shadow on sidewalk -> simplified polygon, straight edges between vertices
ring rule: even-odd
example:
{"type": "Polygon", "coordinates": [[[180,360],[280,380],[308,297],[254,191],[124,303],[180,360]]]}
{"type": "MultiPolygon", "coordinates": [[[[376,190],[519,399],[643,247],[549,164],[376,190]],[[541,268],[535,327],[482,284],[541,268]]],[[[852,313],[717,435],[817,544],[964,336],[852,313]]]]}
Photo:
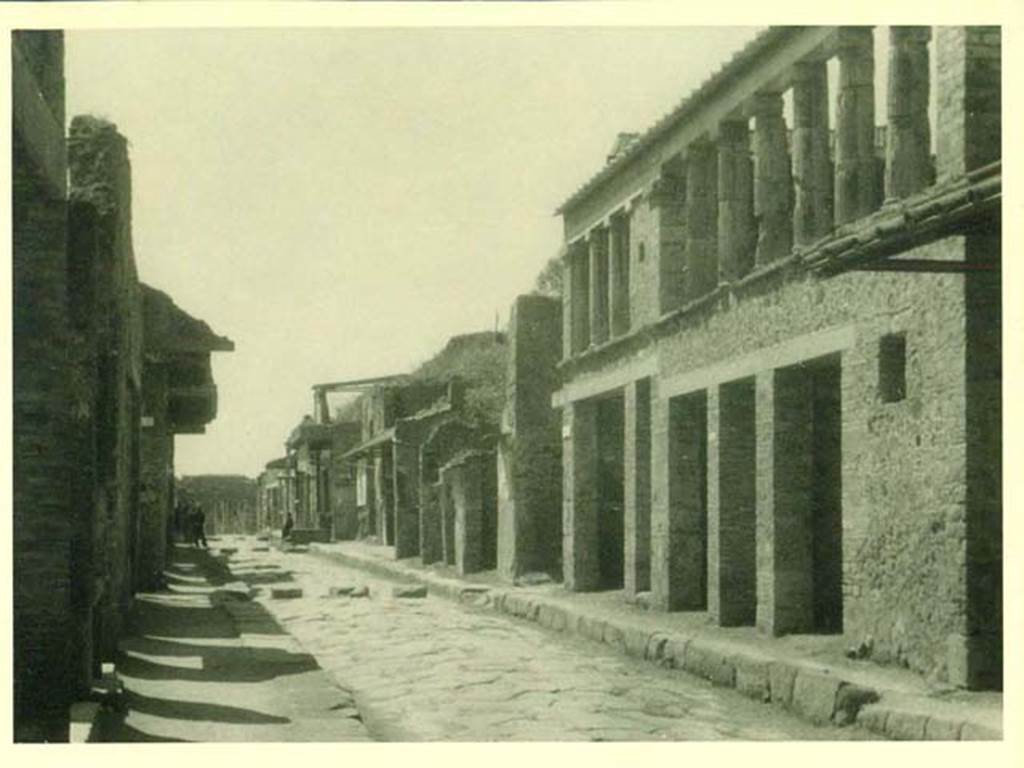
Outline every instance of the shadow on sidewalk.
{"type": "Polygon", "coordinates": [[[274,680],[320,669],[312,655],[294,652],[290,637],[261,605],[234,596],[224,585],[234,579],[223,560],[199,550],[176,546],[164,591],[138,594],[128,624],[129,634],[120,641],[117,671],[125,687],[123,711],[106,713],[102,730],[104,742],[219,740],[226,726],[284,726],[293,722],[281,713],[274,680]],[[244,607],[244,617],[236,622],[237,612],[225,602],[244,607]]]}

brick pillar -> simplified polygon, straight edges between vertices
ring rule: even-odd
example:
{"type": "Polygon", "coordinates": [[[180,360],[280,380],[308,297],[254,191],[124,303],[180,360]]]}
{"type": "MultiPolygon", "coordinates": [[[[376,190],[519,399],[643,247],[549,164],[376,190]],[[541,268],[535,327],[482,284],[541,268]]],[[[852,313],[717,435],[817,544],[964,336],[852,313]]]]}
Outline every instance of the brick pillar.
{"type": "Polygon", "coordinates": [[[751,378],[727,384],[709,391],[708,416],[708,591],[709,613],[713,621],[722,626],[753,625],[756,617],[756,468],[755,381],[751,378]]]}
{"type": "Polygon", "coordinates": [[[835,190],[835,222],[839,225],[858,219],[871,213],[879,207],[879,190],[874,145],[875,130],[873,33],[870,27],[842,27],[838,32],[839,87],[837,104],[835,190]]]}
{"type": "Polygon", "coordinates": [[[756,252],[756,265],[763,265],[788,255],[792,249],[792,180],[789,154],[787,148],[786,126],[783,114],[783,103],[780,94],[762,93],[755,97],[753,108],[755,118],[754,151],[756,168],[755,175],[754,208],[758,226],[758,234],[756,252]]]}
{"type": "Polygon", "coordinates": [[[906,27],[892,26],[890,30],[889,68],[887,98],[888,123],[886,143],[885,192],[886,200],[905,197],[926,187],[931,182],[930,139],[930,128],[928,112],[929,86],[929,59],[928,44],[931,38],[931,27],[906,27]]]}
{"type": "Polygon", "coordinates": [[[442,525],[442,548],[443,560],[446,564],[455,565],[456,561],[455,526],[456,513],[454,496],[450,481],[443,473],[437,487],[442,525]]]}
{"type": "Polygon", "coordinates": [[[628,333],[630,326],[629,286],[630,282],[630,262],[629,243],[630,223],[628,214],[620,214],[613,217],[610,229],[610,236],[608,309],[610,321],[610,336],[615,337],[628,333]]]}
{"type": "Polygon", "coordinates": [[[395,557],[399,559],[418,555],[420,550],[419,534],[418,483],[418,467],[419,459],[417,446],[395,441],[392,445],[393,493],[392,502],[394,506],[395,530],[395,557]]]}
{"type": "Polygon", "coordinates": [[[943,26],[936,28],[936,39],[938,108],[936,147],[937,174],[939,181],[947,180],[1001,158],[1001,33],[999,27],[961,27],[943,26]]]}
{"type": "Polygon", "coordinates": [[[717,153],[714,145],[707,143],[695,143],[689,147],[687,158],[686,237],[686,268],[685,293],[687,300],[693,300],[715,289],[718,278],[718,245],[717,241],[718,221],[718,184],[717,153]]]}
{"type": "MultiPolygon", "coordinates": [[[[489,513],[493,512],[493,499],[486,498],[488,489],[484,475],[488,470],[493,470],[493,457],[487,458],[481,456],[471,458],[461,464],[444,470],[452,490],[455,514],[455,564],[458,575],[470,574],[494,567],[493,556],[494,525],[489,513]]],[[[489,490],[493,491],[493,483],[489,490]]]]}
{"type": "Polygon", "coordinates": [[[590,264],[590,342],[596,346],[608,340],[609,332],[608,300],[609,294],[609,264],[608,229],[604,227],[594,228],[588,239],[590,264]]]}
{"type": "Polygon", "coordinates": [[[684,303],[684,295],[686,269],[685,256],[685,179],[662,175],[652,186],[649,196],[649,201],[655,221],[657,251],[650,255],[658,260],[658,313],[663,314],[679,307],[684,303]]]}
{"type": "Polygon", "coordinates": [[[624,395],[624,408],[625,412],[624,435],[625,452],[624,475],[625,518],[624,587],[626,594],[633,595],[650,589],[651,527],[651,388],[649,378],[626,384],[624,395]]]}
{"type": "Polygon", "coordinates": [[[792,153],[794,192],[793,230],[795,242],[799,245],[809,244],[829,234],[833,225],[833,173],[829,150],[829,115],[827,67],[822,60],[797,64],[793,86],[794,124],[792,134],[792,153]]]}
{"type": "Polygon", "coordinates": [[[562,279],[562,294],[561,299],[563,312],[561,319],[562,339],[561,358],[567,361],[573,354],[573,320],[574,316],[573,309],[573,251],[570,247],[566,247],[561,255],[562,279]]]}
{"type": "Polygon", "coordinates": [[[566,589],[573,591],[585,591],[598,588],[599,567],[597,545],[597,433],[596,406],[593,402],[578,401],[567,405],[563,408],[563,576],[566,589]]]}
{"type": "Polygon", "coordinates": [[[443,557],[442,524],[438,486],[435,482],[427,483],[421,482],[419,490],[420,538],[420,549],[421,561],[425,564],[441,561],[443,557]]]}
{"type": "Polygon", "coordinates": [[[586,241],[581,239],[570,245],[568,258],[572,268],[571,286],[572,298],[570,307],[571,317],[571,354],[578,354],[587,349],[590,344],[590,281],[590,258],[586,241]]]}
{"type": "Polygon", "coordinates": [[[704,391],[658,403],[652,416],[655,430],[652,446],[652,602],[659,610],[699,610],[706,607],[706,400],[704,391]]]}
{"type": "Polygon", "coordinates": [[[720,128],[718,151],[718,224],[719,276],[721,281],[734,281],[748,273],[753,268],[756,243],[756,224],[753,211],[753,167],[750,153],[749,130],[746,122],[724,122],[720,128]]]}
{"type": "Polygon", "coordinates": [[[763,372],[756,377],[757,553],[757,627],[773,635],[806,632],[813,627],[813,581],[811,528],[810,524],[812,455],[811,446],[812,400],[811,379],[797,368],[763,372]]]}

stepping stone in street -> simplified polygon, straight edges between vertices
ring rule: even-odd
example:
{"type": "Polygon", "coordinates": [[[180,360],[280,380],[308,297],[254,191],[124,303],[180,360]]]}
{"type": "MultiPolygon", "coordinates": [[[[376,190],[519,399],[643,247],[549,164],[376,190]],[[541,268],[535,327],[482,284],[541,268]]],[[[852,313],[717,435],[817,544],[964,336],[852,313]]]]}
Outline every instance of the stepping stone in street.
{"type": "Polygon", "coordinates": [[[235,598],[248,600],[252,594],[249,585],[242,581],[235,581],[224,584],[221,589],[228,595],[235,598]]]}
{"type": "Polygon", "coordinates": [[[238,549],[234,547],[220,547],[219,550],[219,554],[226,555],[231,555],[237,553],[238,549]]]}
{"type": "Polygon", "coordinates": [[[276,587],[271,589],[271,595],[272,599],[291,599],[300,598],[303,596],[303,592],[302,588],[296,587],[276,587]]]}
{"type": "Polygon", "coordinates": [[[270,547],[268,546],[257,546],[253,547],[253,552],[268,552],[270,551],[270,547]]]}
{"type": "Polygon", "coordinates": [[[349,593],[349,597],[354,598],[368,598],[370,594],[368,587],[365,585],[355,589],[349,593]]]}
{"type": "Polygon", "coordinates": [[[355,585],[348,585],[346,586],[333,586],[329,588],[328,595],[330,597],[334,597],[351,596],[356,589],[355,585]]]}
{"type": "Polygon", "coordinates": [[[423,598],[427,597],[427,587],[423,585],[407,585],[405,586],[396,586],[392,587],[392,596],[396,598],[423,598]]]}
{"type": "Polygon", "coordinates": [[[552,579],[547,573],[539,572],[529,572],[515,579],[513,583],[517,586],[534,586],[551,583],[552,579]]]}
{"type": "Polygon", "coordinates": [[[285,549],[285,552],[292,553],[305,553],[309,551],[308,546],[304,545],[293,545],[285,549]]]}

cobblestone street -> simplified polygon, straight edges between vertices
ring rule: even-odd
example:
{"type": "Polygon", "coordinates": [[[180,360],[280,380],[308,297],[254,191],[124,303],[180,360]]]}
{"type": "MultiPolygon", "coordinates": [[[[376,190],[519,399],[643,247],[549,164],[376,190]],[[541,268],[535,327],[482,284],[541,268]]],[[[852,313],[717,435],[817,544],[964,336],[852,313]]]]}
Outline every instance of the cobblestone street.
{"type": "Polygon", "coordinates": [[[254,540],[229,542],[240,549],[229,560],[234,576],[258,588],[256,597],[323,667],[355,695],[357,704],[373,737],[384,740],[676,740],[859,739],[868,735],[857,728],[817,728],[773,707],[757,703],[683,673],[615,655],[602,646],[577,639],[571,640],[529,624],[438,598],[397,598],[391,593],[395,584],[306,554],[253,550],[254,540]],[[327,597],[331,587],[368,586],[369,597],[327,597]],[[302,588],[302,598],[271,599],[272,588],[302,588]]]}

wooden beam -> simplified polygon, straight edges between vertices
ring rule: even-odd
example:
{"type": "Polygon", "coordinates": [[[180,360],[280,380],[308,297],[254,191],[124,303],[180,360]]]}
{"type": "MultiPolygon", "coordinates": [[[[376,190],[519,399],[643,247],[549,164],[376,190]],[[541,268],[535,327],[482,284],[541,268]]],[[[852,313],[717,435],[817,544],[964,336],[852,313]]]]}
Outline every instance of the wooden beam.
{"type": "Polygon", "coordinates": [[[964,274],[974,272],[999,271],[1000,267],[998,263],[974,263],[959,261],[950,261],[923,259],[885,259],[852,265],[848,268],[852,271],[905,272],[932,273],[943,273],[964,274]]]}

